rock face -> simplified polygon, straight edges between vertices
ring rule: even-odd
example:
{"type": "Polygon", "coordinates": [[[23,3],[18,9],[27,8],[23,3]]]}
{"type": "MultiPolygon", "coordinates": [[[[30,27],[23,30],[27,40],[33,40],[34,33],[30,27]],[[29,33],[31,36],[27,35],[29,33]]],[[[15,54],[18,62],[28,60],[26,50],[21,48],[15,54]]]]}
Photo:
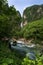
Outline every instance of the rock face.
{"type": "Polygon", "coordinates": [[[24,24],[29,22],[37,20],[42,18],[43,16],[43,5],[34,5],[29,7],[28,7],[24,10],[23,15],[23,20],[24,24]]]}

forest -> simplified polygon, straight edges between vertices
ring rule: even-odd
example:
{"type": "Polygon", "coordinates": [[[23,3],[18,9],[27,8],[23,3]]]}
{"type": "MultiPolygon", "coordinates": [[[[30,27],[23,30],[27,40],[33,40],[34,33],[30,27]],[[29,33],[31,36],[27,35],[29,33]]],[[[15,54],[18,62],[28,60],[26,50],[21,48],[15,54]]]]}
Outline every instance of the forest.
{"type": "Polygon", "coordinates": [[[34,44],[32,43],[37,44],[38,44],[43,47],[43,4],[41,5],[34,5],[26,8],[23,13],[23,16],[21,16],[20,12],[16,10],[17,9],[13,6],[9,6],[8,3],[8,1],[6,0],[0,0],[0,65],[43,65],[43,53],[42,53],[41,57],[39,53],[36,54],[36,59],[34,60],[32,60],[25,56],[25,57],[21,55],[17,52],[14,50],[9,48],[9,39],[13,38],[16,39],[25,38],[27,40],[33,39],[31,43],[34,44]],[[21,23],[23,23],[23,27],[21,27],[21,23]],[[26,21],[26,23],[28,24],[24,25],[26,21]]]}

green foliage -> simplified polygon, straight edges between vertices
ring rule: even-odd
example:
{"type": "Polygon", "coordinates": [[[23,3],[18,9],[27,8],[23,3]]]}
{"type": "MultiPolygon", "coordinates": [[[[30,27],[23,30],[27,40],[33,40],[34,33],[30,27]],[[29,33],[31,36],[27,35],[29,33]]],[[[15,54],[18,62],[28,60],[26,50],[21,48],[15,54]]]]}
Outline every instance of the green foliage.
{"type": "Polygon", "coordinates": [[[0,65],[43,65],[43,54],[40,58],[38,54],[36,56],[36,60],[30,60],[27,56],[26,58],[22,58],[22,56],[21,56],[17,53],[14,51],[9,49],[8,47],[8,43],[2,42],[0,40],[0,65]]]}
{"type": "Polygon", "coordinates": [[[40,19],[43,17],[43,5],[34,5],[29,7],[28,7],[24,10],[23,14],[23,19],[25,23],[25,21],[29,22],[40,19]],[[26,17],[25,19],[24,17],[25,15],[26,17]]]}
{"type": "Polygon", "coordinates": [[[1,2],[0,0],[0,5],[1,3],[0,8],[0,37],[13,37],[11,36],[17,37],[18,33],[15,33],[20,31],[21,16],[20,14],[19,11],[15,11],[17,10],[13,7],[15,6],[10,6],[9,8],[7,1],[6,0],[2,0],[1,2]]]}
{"type": "Polygon", "coordinates": [[[43,65],[43,56],[41,57],[36,58],[36,60],[31,60],[28,58],[24,58],[22,64],[23,65],[43,65]]]}
{"type": "Polygon", "coordinates": [[[43,17],[42,19],[32,22],[26,25],[22,30],[23,37],[27,39],[32,38],[35,40],[39,39],[42,40],[43,38],[43,17]]]}
{"type": "MultiPolygon", "coordinates": [[[[43,19],[36,21],[36,22],[33,22],[26,25],[26,27],[23,28],[22,31],[20,31],[21,28],[20,27],[20,24],[21,24],[21,16],[20,14],[19,11],[16,11],[16,9],[14,8],[14,6],[11,6],[9,7],[8,4],[6,0],[0,0],[0,38],[7,37],[9,38],[9,37],[13,37],[14,36],[15,38],[19,38],[19,35],[21,38],[22,36],[25,37],[26,39],[33,38],[36,40],[37,39],[39,38],[39,39],[43,39],[43,19]]],[[[11,50],[8,48],[8,43],[2,42],[2,41],[0,41],[0,65],[35,65],[36,64],[36,65],[42,65],[43,64],[42,60],[43,61],[43,56],[38,59],[38,58],[36,60],[30,60],[30,59],[26,58],[23,60],[23,62],[22,62],[22,57],[17,53],[16,52],[13,52],[13,50],[12,49],[11,50]],[[21,64],[22,63],[22,64],[21,64]]],[[[36,17],[38,17],[36,14],[35,14],[35,17],[34,18],[32,18],[33,16],[30,15],[30,11],[29,12],[27,11],[28,13],[26,15],[28,20],[28,19],[29,16],[29,20],[28,21],[31,21],[31,18],[32,20],[36,20],[36,17]],[[28,14],[29,14],[29,15],[28,14]]],[[[34,9],[36,11],[36,6],[35,7],[34,6],[32,10],[34,9]]],[[[32,11],[32,15],[33,15],[33,13],[36,13],[32,11]]],[[[43,5],[42,5],[42,9],[43,9],[43,5]]],[[[40,14],[42,16],[43,14],[42,15],[40,14]]],[[[31,10],[31,8],[30,9],[31,10]]],[[[40,17],[39,17],[40,18],[40,17]]]]}
{"type": "Polygon", "coordinates": [[[12,64],[14,63],[13,59],[8,58],[4,58],[2,61],[2,65],[4,65],[7,64],[5,65],[12,64]]]}
{"type": "Polygon", "coordinates": [[[21,65],[22,59],[22,57],[17,53],[13,50],[12,49],[10,50],[8,46],[8,43],[2,42],[0,40],[0,65],[21,65]]]}

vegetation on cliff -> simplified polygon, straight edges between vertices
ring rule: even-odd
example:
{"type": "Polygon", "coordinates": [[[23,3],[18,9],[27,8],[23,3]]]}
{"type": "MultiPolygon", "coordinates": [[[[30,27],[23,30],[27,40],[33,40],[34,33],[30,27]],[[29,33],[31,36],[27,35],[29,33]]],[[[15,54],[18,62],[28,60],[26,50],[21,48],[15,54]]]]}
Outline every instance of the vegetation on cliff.
{"type": "Polygon", "coordinates": [[[34,5],[26,8],[23,13],[23,21],[26,22],[24,21],[30,22],[40,19],[43,17],[43,4],[41,5],[34,5]]]}
{"type": "Polygon", "coordinates": [[[32,22],[27,24],[27,25],[23,27],[25,28],[22,28],[21,32],[23,37],[27,39],[31,39],[38,40],[43,40],[43,17],[42,19],[35,21],[32,22]]]}

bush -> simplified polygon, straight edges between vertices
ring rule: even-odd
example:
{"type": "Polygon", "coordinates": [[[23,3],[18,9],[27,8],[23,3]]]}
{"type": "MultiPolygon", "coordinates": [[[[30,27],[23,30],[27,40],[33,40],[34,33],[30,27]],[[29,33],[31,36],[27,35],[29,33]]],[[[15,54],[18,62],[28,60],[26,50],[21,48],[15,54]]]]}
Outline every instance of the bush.
{"type": "Polygon", "coordinates": [[[43,65],[43,56],[41,57],[36,58],[36,60],[31,60],[28,58],[24,58],[22,64],[23,65],[43,65]]]}
{"type": "Polygon", "coordinates": [[[24,38],[28,39],[32,38],[30,39],[39,40],[37,39],[42,40],[43,40],[43,19],[42,19],[29,23],[21,30],[24,38]]]}

